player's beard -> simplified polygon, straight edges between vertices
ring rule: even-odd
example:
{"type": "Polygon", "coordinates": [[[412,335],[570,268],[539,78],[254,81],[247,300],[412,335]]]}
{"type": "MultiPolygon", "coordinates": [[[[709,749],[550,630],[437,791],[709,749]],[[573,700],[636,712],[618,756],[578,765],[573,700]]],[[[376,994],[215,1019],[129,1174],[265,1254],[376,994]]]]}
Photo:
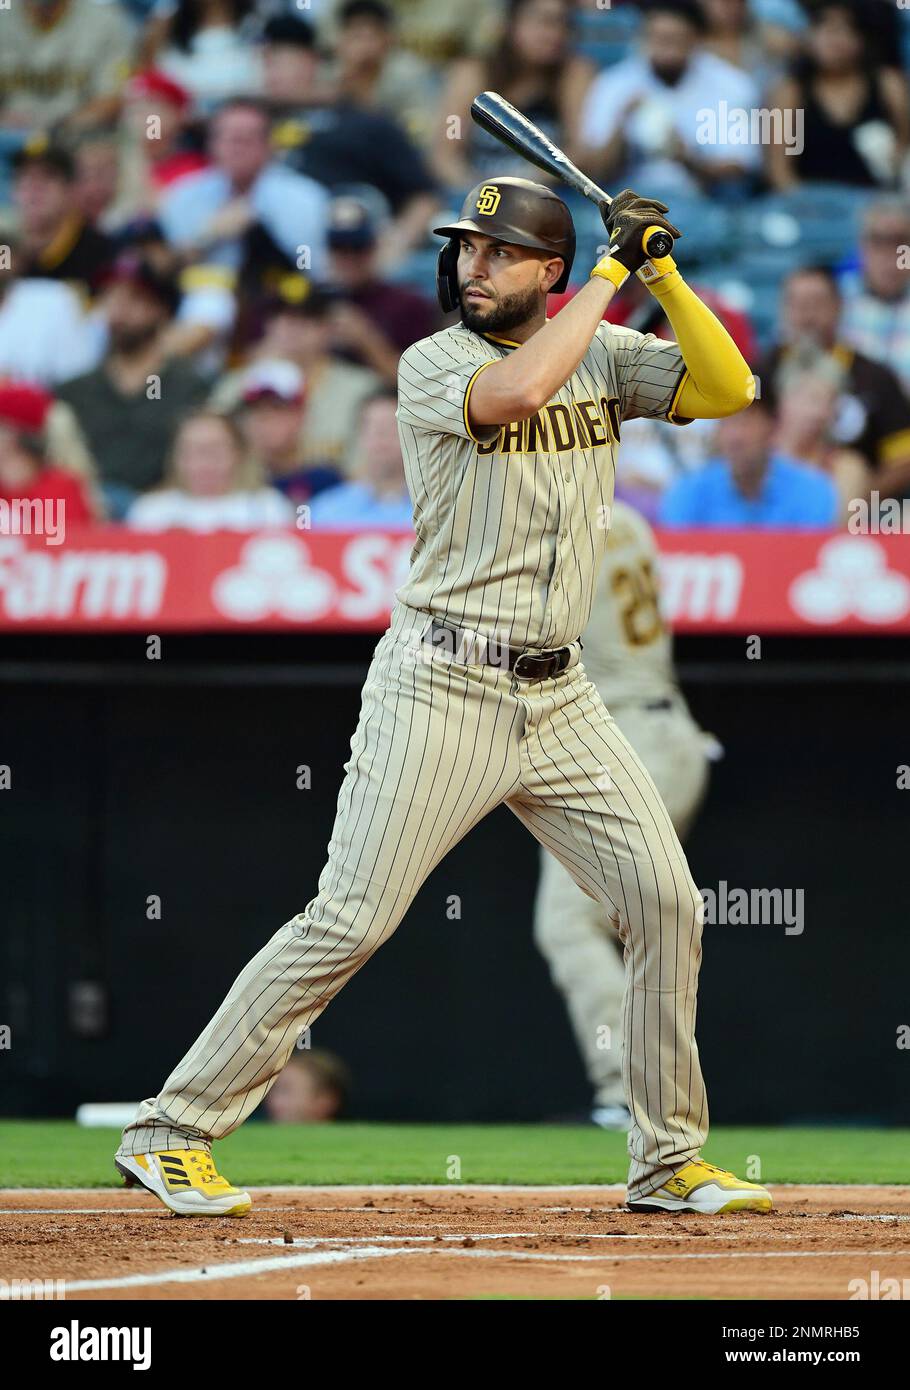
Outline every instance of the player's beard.
{"type": "Polygon", "coordinates": [[[521,326],[538,316],[540,304],[540,291],[535,287],[529,287],[526,291],[509,294],[491,302],[492,307],[480,311],[473,305],[462,301],[462,319],[466,327],[475,332],[492,333],[504,333],[521,326]]]}

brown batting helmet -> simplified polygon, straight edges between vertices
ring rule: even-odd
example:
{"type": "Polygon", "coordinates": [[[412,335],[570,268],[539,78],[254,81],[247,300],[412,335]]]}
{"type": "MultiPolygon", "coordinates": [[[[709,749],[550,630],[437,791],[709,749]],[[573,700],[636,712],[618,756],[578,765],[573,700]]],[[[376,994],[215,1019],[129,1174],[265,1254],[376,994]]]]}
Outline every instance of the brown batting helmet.
{"type": "Polygon", "coordinates": [[[566,290],[575,254],[576,240],[574,225],[569,208],[549,187],[522,178],[505,176],[483,180],[466,196],[458,222],[433,229],[435,233],[451,238],[439,253],[437,268],[437,291],[442,309],[448,313],[460,306],[457,275],[458,237],[461,232],[472,231],[510,243],[548,252],[563,259],[564,270],[550,292],[558,293],[566,290]]]}

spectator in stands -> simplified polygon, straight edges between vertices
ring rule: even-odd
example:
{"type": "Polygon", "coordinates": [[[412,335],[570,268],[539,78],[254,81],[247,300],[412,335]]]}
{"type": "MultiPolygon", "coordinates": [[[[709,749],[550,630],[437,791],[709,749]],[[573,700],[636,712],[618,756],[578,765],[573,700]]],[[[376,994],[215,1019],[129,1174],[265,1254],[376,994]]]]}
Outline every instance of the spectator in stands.
{"type": "MultiPolygon", "coordinates": [[[[92,510],[88,489],[81,479],[55,466],[48,458],[44,436],[53,398],[41,389],[23,384],[0,383],[0,500],[6,503],[27,502],[56,505],[49,521],[61,540],[67,526],[83,525],[91,520],[92,510]]],[[[0,508],[0,536],[3,532],[4,508],[0,508]]]]}
{"type": "Polygon", "coordinates": [[[493,173],[527,176],[528,164],[520,155],[513,155],[472,121],[469,108],[478,91],[495,90],[511,102],[572,155],[580,112],[594,75],[592,64],[572,51],[572,6],[568,0],[509,0],[505,27],[495,51],[487,59],[469,57],[451,67],[442,96],[433,145],[435,174],[447,187],[461,191],[493,173]]]}
{"type": "Polygon", "coordinates": [[[270,484],[296,507],[339,485],[342,475],[335,469],[324,464],[308,464],[304,456],[302,433],[304,419],[305,381],[303,374],[294,363],[280,359],[262,359],[249,368],[244,375],[239,419],[244,438],[252,457],[270,484]]]}
{"type": "Polygon", "coordinates": [[[653,524],[657,524],[663,495],[677,477],[700,469],[714,454],[715,421],[696,420],[683,428],[653,418],[635,418],[622,422],[622,445],[617,460],[616,495],[636,508],[653,524]]]}
{"type": "MultiPolygon", "coordinates": [[[[456,3],[448,3],[444,0],[391,0],[397,23],[397,43],[399,48],[415,54],[426,63],[440,68],[463,56],[488,54],[498,35],[504,0],[460,0],[456,3]]],[[[321,27],[320,36],[331,49],[335,39],[338,18],[344,7],[344,0],[337,0],[321,27]]]]}
{"type": "Polygon", "coordinates": [[[120,186],[121,141],[118,132],[112,128],[91,128],[79,134],[73,149],[75,169],[74,192],[75,207],[88,226],[106,232],[112,231],[116,218],[115,210],[120,186]]]}
{"type": "MultiPolygon", "coordinates": [[[[303,375],[306,385],[300,440],[302,465],[308,468],[323,467],[342,473],[346,472],[361,402],[381,383],[373,372],[332,356],[332,299],[301,276],[291,276],[279,285],[276,297],[267,305],[262,336],[253,353],[254,361],[283,360],[293,363],[303,375]]],[[[244,387],[243,373],[238,371],[224,377],[214,391],[211,404],[217,409],[232,410],[241,397],[244,387]]]]}
{"type": "Polygon", "coordinates": [[[774,415],[763,400],[757,399],[747,410],[718,421],[716,432],[718,456],[698,472],[679,478],[665,494],[660,513],[661,524],[676,527],[737,527],[822,528],[835,526],[841,503],[832,479],[772,448],[775,425],[774,415]]]}
{"type": "Polygon", "coordinates": [[[126,255],[114,264],[101,303],[109,337],[108,352],[98,369],[64,384],[58,394],[73,407],[97,467],[107,509],[112,519],[122,519],[137,495],[159,484],[177,425],[185,413],[201,404],[206,392],[205,383],[189,365],[165,357],[164,343],[180,298],[176,285],[137,257],[126,255]]]}
{"type": "Polygon", "coordinates": [[[56,280],[24,277],[19,273],[20,249],[16,241],[5,236],[10,256],[0,260],[0,377],[12,377],[49,386],[89,370],[97,364],[101,349],[101,341],[85,312],[79,296],[71,286],[56,280]]]}
{"type": "MultiPolygon", "coordinates": [[[[766,27],[760,23],[747,0],[699,0],[706,25],[702,42],[704,50],[748,73],[763,87],[771,62],[771,54],[767,44],[766,27]]],[[[797,45],[791,37],[786,50],[792,53],[797,45]]]]}
{"type": "Polygon", "coordinates": [[[885,494],[898,496],[910,483],[910,403],[893,371],[847,345],[840,337],[841,301],[836,278],[825,267],[803,267],[791,273],[784,285],[781,322],[782,340],[760,364],[759,375],[780,396],[791,374],[824,364],[837,370],[841,382],[832,430],[835,441],[862,454],[872,471],[873,485],[885,494]]]}
{"type": "Polygon", "coordinates": [[[119,91],[128,74],[133,44],[131,29],[118,5],[102,5],[93,0],[20,0],[3,6],[0,16],[0,129],[27,131],[46,130],[63,122],[71,127],[105,123],[116,118],[119,108],[119,91]]]}
{"type": "Polygon", "coordinates": [[[253,530],[265,527],[293,525],[295,513],[292,504],[274,488],[265,484],[263,474],[249,458],[243,436],[234,420],[210,411],[199,411],[186,418],[177,430],[163,487],[138,498],[128,511],[127,522],[134,529],[156,531],[178,528],[199,532],[222,530],[253,530]]]}
{"type": "Polygon", "coordinates": [[[771,107],[798,113],[803,123],[802,153],[789,155],[781,143],[768,145],[768,177],[775,188],[784,192],[805,182],[829,182],[864,187],[895,187],[910,137],[910,106],[905,81],[899,72],[874,60],[867,43],[862,9],[852,0],[816,0],[809,12],[810,24],[803,55],[770,97],[771,107]]]}
{"type": "Polygon", "coordinates": [[[165,336],[164,351],[168,357],[195,355],[197,368],[205,375],[214,376],[221,368],[236,314],[236,273],[224,266],[199,263],[183,266],[182,258],[166,240],[158,222],[149,218],[139,218],[122,226],[117,237],[118,246],[124,251],[133,253],[152,266],[161,277],[177,279],[181,296],[177,313],[165,336]]]}
{"type": "Polygon", "coordinates": [[[147,68],[135,74],[124,88],[123,129],[128,147],[125,162],[128,186],[124,194],[130,217],[153,214],[163,193],[180,179],[203,170],[208,162],[205,153],[188,142],[187,131],[191,102],[190,92],[160,70],[147,68]]]}
{"type": "Polygon", "coordinates": [[[306,20],[287,15],[271,19],[264,27],[264,92],[276,121],[273,141],[291,167],[332,190],[361,184],[377,188],[388,204],[392,219],[383,234],[379,255],[382,265],[395,265],[415,244],[426,237],[428,225],[440,201],[437,189],[420,153],[399,124],[377,110],[360,107],[343,97],[329,104],[312,101],[318,66],[315,29],[306,20]]]}
{"type": "Polygon", "coordinates": [[[114,253],[112,242],[104,233],[89,225],[76,206],[76,179],[74,162],[70,153],[40,137],[26,144],[13,158],[14,179],[13,196],[19,219],[19,271],[21,275],[73,282],[80,292],[87,294],[97,279],[111,263],[114,253]]]}
{"type": "Polygon", "coordinates": [[[752,110],[760,105],[760,92],[752,76],[703,48],[704,18],[693,0],[656,0],[647,7],[640,51],[602,72],[589,90],[580,117],[581,166],[599,181],[648,188],[652,193],[705,190],[715,196],[739,196],[751,190],[762,163],[759,145],[738,143],[739,132],[722,124],[723,110],[752,110]]]}
{"type": "Polygon", "coordinates": [[[268,1118],[275,1123],[286,1124],[318,1123],[334,1120],[343,1107],[349,1094],[351,1082],[349,1069],[342,1060],[330,1052],[320,1049],[298,1049],[293,1052],[290,1059],[276,1079],[267,1095],[263,1108],[268,1118]]]}
{"type": "Polygon", "coordinates": [[[336,92],[341,98],[364,108],[378,110],[397,123],[421,146],[426,144],[431,128],[431,113],[434,107],[437,83],[435,74],[428,64],[396,43],[396,21],[391,7],[382,0],[345,0],[339,11],[330,78],[336,92]]]}
{"type": "Polygon", "coordinates": [[[396,385],[398,361],[405,348],[434,332],[438,322],[435,309],[424,296],[404,286],[390,284],[377,275],[377,232],[368,209],[356,199],[342,197],[333,202],[328,234],[330,282],[333,293],[332,321],[334,346],[346,359],[371,369],[391,385],[396,385]]]}
{"type": "Polygon", "coordinates": [[[152,15],[143,44],[143,60],[153,63],[190,93],[198,107],[207,111],[230,97],[257,93],[261,84],[261,68],[254,40],[255,26],[252,16],[255,7],[254,0],[176,0],[169,12],[152,15]]]}
{"type": "Polygon", "coordinates": [[[324,493],[313,502],[310,511],[310,524],[314,529],[323,528],[349,529],[394,527],[413,528],[413,509],[405,478],[397,426],[397,391],[384,386],[362,404],[357,445],[355,477],[324,493]]]}
{"type": "Polygon", "coordinates": [[[870,483],[870,470],[866,461],[858,451],[841,446],[833,437],[833,425],[837,417],[837,406],[841,374],[828,363],[813,369],[795,373],[787,379],[777,407],[776,449],[783,455],[819,469],[832,479],[840,500],[840,520],[847,521],[851,500],[868,496],[870,483]]]}
{"type": "Polygon", "coordinates": [[[325,228],[328,218],[329,196],[317,181],[297,173],[272,157],[269,110],[259,101],[234,99],[223,106],[211,121],[209,151],[213,167],[181,179],[168,189],[159,203],[158,217],[167,238],[188,259],[234,268],[242,281],[262,283],[279,267],[286,270],[302,264],[318,277],[325,268],[325,228]]]}
{"type": "Polygon", "coordinates": [[[888,366],[900,377],[906,390],[910,393],[910,204],[896,197],[873,201],[866,209],[861,236],[862,266],[860,280],[847,287],[843,330],[845,339],[867,356],[888,366]]]}

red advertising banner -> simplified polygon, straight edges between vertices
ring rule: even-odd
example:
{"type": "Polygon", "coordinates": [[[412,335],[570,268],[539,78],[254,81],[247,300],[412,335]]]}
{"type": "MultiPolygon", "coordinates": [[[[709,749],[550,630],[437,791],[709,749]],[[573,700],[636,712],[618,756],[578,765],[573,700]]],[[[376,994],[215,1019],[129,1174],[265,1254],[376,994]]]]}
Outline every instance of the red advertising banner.
{"type": "MultiPolygon", "coordinates": [[[[195,535],[179,530],[151,536],[109,526],[70,532],[64,545],[53,545],[43,536],[0,535],[0,631],[216,631],[253,629],[381,631],[386,625],[395,590],[407,575],[413,539],[411,532],[372,531],[320,533],[281,531],[195,535]]],[[[843,533],[675,531],[660,533],[662,593],[666,616],[679,633],[910,633],[910,535],[856,535],[843,533]]]]}

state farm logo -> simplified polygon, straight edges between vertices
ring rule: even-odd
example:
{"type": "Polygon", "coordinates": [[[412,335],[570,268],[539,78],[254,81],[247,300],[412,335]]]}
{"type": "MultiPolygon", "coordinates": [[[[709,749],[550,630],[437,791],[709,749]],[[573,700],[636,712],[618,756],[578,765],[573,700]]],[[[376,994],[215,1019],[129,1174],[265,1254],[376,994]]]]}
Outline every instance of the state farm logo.
{"type": "Polygon", "coordinates": [[[255,537],[243,546],[237,565],[220,573],[212,585],[212,601],[223,615],[239,622],[255,622],[274,616],[296,621],[317,619],[331,610],[335,600],[335,583],[329,574],[310,566],[310,553],[305,543],[294,536],[255,537]]]}
{"type": "Polygon", "coordinates": [[[108,621],[145,620],[160,614],[168,573],[165,557],[150,549],[133,551],[99,547],[92,549],[30,549],[21,538],[0,537],[0,615],[14,622],[67,620],[108,621]]]}
{"type": "Polygon", "coordinates": [[[867,624],[888,624],[898,621],[910,611],[910,581],[902,574],[889,569],[884,546],[869,538],[839,537],[825,543],[818,553],[816,569],[799,575],[790,586],[789,600],[794,610],[807,621],[822,625],[834,624],[853,617],[867,624]]]}
{"type": "Polygon", "coordinates": [[[684,552],[664,552],[659,557],[661,588],[661,610],[670,623],[683,620],[699,622],[713,621],[728,622],[738,613],[744,582],[744,567],[740,557],[730,552],[711,554],[684,552]]]}

